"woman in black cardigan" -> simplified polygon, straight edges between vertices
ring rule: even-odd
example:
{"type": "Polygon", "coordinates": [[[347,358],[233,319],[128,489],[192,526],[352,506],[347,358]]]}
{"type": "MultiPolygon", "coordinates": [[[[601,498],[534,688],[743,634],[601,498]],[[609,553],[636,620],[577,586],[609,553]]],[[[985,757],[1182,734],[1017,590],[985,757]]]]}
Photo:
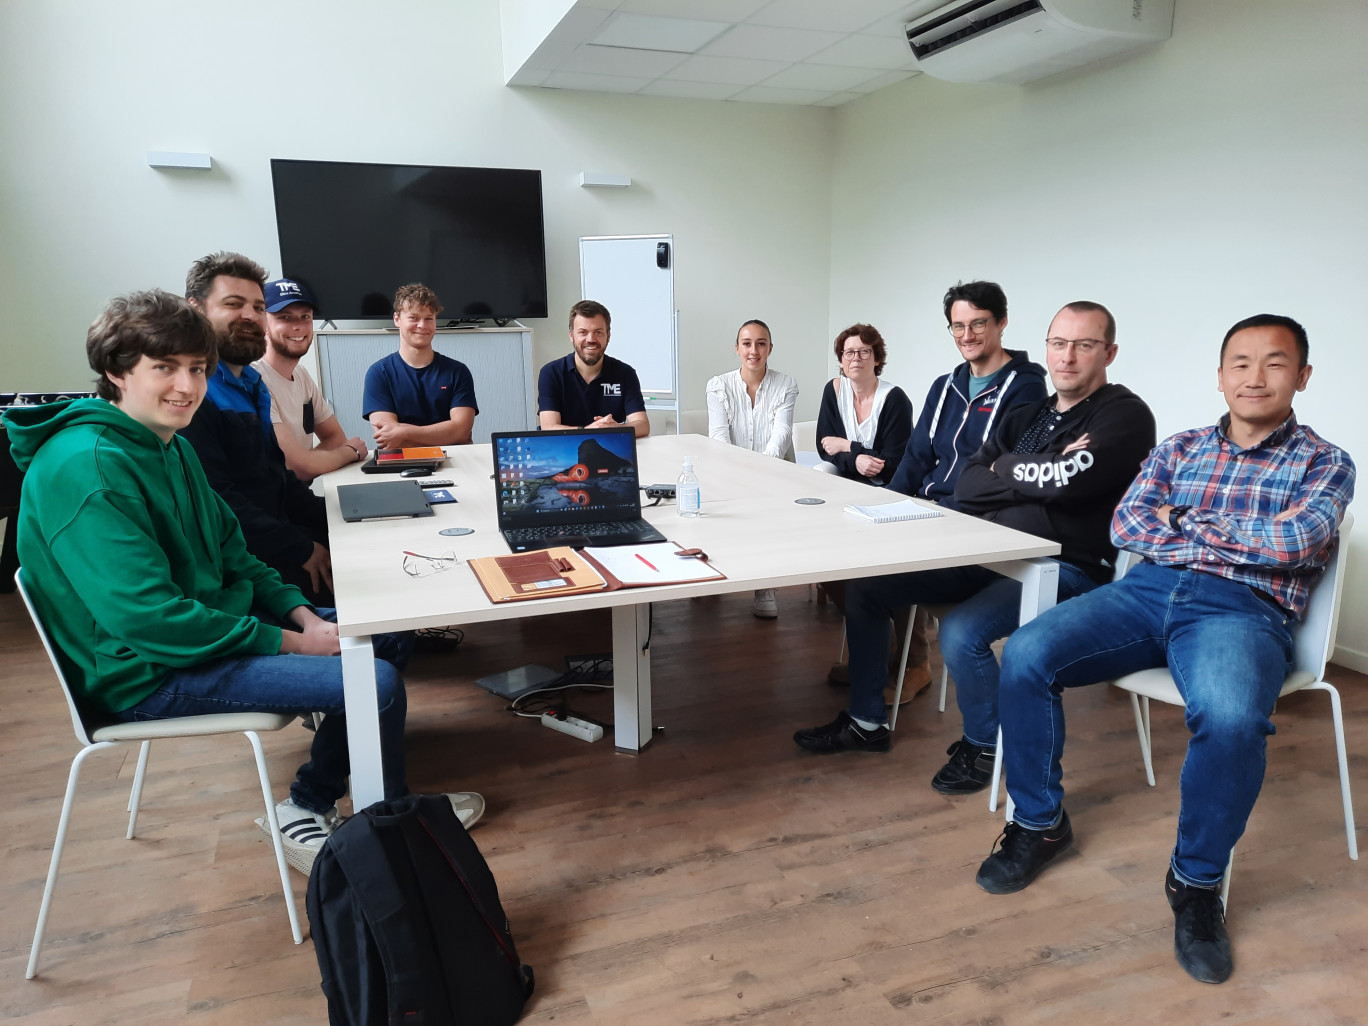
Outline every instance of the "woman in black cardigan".
{"type": "Polygon", "coordinates": [[[839,334],[835,340],[834,351],[840,361],[841,374],[825,385],[817,425],[818,451],[824,463],[817,468],[876,486],[886,485],[893,478],[902,459],[913,425],[911,402],[900,388],[880,379],[886,360],[886,346],[880,333],[870,324],[856,324],[839,334]]]}

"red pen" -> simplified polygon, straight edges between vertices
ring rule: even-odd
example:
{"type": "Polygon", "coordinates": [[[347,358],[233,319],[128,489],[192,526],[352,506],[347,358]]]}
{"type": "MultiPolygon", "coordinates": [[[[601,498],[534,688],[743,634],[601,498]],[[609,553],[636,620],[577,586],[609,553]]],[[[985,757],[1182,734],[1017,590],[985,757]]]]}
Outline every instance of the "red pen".
{"type": "Polygon", "coordinates": [[[657,568],[640,554],[636,552],[635,557],[653,571],[659,572],[657,568]]]}

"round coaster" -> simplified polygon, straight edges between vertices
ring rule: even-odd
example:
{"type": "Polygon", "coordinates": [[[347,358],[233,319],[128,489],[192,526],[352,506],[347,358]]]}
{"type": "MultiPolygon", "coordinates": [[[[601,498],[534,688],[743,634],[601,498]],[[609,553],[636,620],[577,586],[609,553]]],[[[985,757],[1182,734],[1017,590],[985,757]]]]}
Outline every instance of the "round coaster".
{"type": "Polygon", "coordinates": [[[453,527],[439,530],[439,534],[445,536],[464,536],[474,533],[474,529],[463,527],[453,527]]]}
{"type": "Polygon", "coordinates": [[[824,504],[825,500],[817,497],[800,497],[795,500],[796,504],[813,505],[824,504]]]}

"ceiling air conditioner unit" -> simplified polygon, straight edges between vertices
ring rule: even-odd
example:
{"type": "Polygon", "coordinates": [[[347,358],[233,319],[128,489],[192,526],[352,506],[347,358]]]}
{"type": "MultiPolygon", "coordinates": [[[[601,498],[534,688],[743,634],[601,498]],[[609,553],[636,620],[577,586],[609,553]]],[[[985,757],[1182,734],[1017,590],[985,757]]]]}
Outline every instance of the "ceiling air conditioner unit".
{"type": "Polygon", "coordinates": [[[1171,37],[1174,0],[958,0],[905,25],[905,32],[918,70],[933,77],[958,82],[1022,84],[1085,65],[1171,37]]]}

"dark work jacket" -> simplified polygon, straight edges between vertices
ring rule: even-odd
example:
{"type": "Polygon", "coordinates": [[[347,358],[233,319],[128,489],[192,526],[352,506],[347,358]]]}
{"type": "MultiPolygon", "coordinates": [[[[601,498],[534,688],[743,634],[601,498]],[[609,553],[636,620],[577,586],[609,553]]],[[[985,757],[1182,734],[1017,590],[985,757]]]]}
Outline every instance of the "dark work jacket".
{"type": "Polygon", "coordinates": [[[1061,544],[1063,560],[1079,567],[1100,584],[1112,579],[1115,550],[1108,534],[1114,509],[1156,442],[1154,417],[1145,402],[1121,384],[1107,384],[1063,414],[1041,453],[1015,456],[1011,450],[1042,407],[1052,404],[1054,397],[1004,412],[990,440],[970,458],[949,504],[963,512],[1061,544]],[[1062,456],[1062,450],[1085,433],[1089,435],[1088,447],[1062,456]]]}
{"type": "Polygon", "coordinates": [[[896,476],[888,483],[891,490],[940,502],[952,497],[957,480],[974,452],[991,437],[992,428],[1009,408],[1042,400],[1048,395],[1044,368],[1030,361],[1025,351],[1003,350],[1011,356],[992,383],[969,402],[970,368],[966,360],[951,372],[937,378],[929,390],[920,416],[914,427],[896,476]]]}
{"type": "Polygon", "coordinates": [[[894,386],[885,400],[877,425],[872,448],[853,441],[849,451],[830,455],[821,448],[821,438],[828,436],[848,437],[840,412],[833,381],[828,381],[823,392],[817,424],[817,448],[820,458],[836,467],[841,476],[873,485],[885,485],[896,475],[911,433],[913,407],[901,388],[894,386]],[[862,454],[884,459],[885,463],[882,473],[873,478],[862,476],[855,467],[856,457],[862,454]]]}
{"type": "Polygon", "coordinates": [[[314,541],[327,546],[325,503],[291,472],[269,426],[269,404],[269,392],[253,368],[244,367],[242,379],[231,379],[231,373],[221,361],[210,381],[210,390],[189,425],[179,433],[194,447],[211,487],[223,498],[241,524],[248,551],[279,572],[288,583],[297,583],[302,575],[307,596],[315,598],[300,567],[312,556],[314,541]]]}

